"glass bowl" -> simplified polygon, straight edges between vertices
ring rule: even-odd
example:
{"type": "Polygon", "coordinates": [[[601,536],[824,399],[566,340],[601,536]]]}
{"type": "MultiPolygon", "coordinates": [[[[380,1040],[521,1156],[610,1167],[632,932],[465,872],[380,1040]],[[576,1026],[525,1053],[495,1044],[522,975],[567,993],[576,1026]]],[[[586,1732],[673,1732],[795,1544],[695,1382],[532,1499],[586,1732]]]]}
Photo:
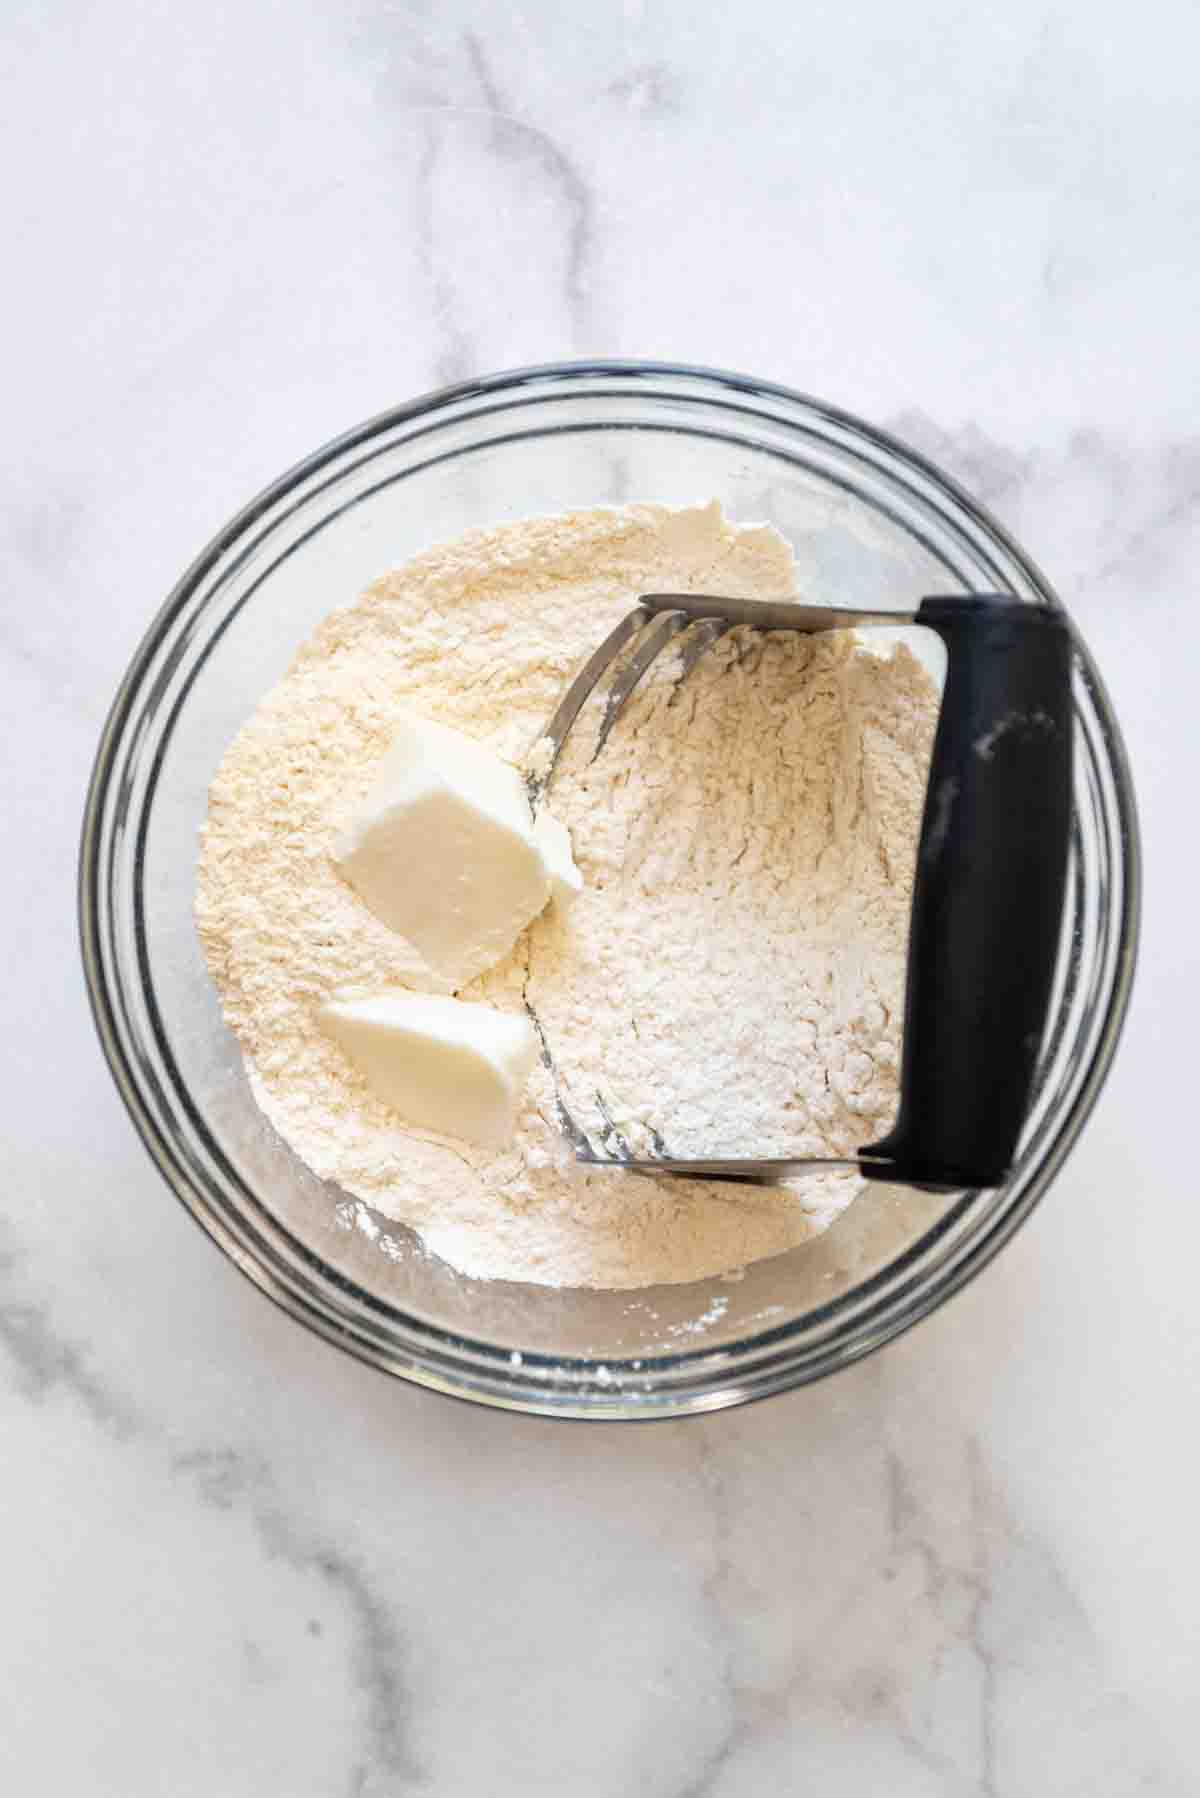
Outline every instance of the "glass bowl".
{"type": "Polygon", "coordinates": [[[83,958],[100,1039],[131,1117],[171,1188],[240,1269],[294,1317],[369,1363],[442,1392],[514,1409],[577,1417],[643,1419],[717,1409],[814,1380],[877,1348],[941,1303],[981,1269],[1029,1215],[1072,1146],[1108,1070],[1127,1002],[1137,935],[1139,869],[1134,802],[1119,729],[1086,648],[1079,647],[1074,678],[1076,734],[1072,863],[1056,985],[1031,1113],[1013,1177],[1003,1189],[943,1197],[872,1185],[823,1237],[729,1278],[627,1292],[566,1290],[466,1278],[308,1172],[258,1114],[203,962],[191,914],[198,833],[210,780],[230,739],[326,611],[350,600],[385,568],[471,527],[635,498],[677,504],[718,497],[734,519],[772,521],[795,546],[804,589],[831,604],[903,609],[931,591],[1009,590],[1032,603],[1059,604],[1043,577],[991,518],[952,482],[902,444],[835,409],[759,380],[673,365],[615,362],[541,367],[464,383],[386,413],[319,450],[254,500],[200,555],[155,618],[118,692],[99,747],[82,830],[80,909],[83,958]]]}

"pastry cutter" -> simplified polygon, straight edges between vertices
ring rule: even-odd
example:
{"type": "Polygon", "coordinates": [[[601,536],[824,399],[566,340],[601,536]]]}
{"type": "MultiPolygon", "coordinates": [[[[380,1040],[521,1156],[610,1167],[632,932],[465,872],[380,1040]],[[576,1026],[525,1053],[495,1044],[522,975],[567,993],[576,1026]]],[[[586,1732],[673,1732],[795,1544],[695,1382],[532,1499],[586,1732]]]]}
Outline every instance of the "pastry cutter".
{"type": "Polygon", "coordinates": [[[820,1168],[855,1168],[866,1178],[946,1191],[1002,1185],[1010,1172],[1030,1099],[1056,968],[1071,823],[1072,771],[1071,628],[1065,612],[1000,594],[925,598],[912,613],[879,612],[688,594],[646,594],[583,664],[530,756],[529,794],[535,809],[550,784],[566,740],[590,694],[610,675],[597,737],[596,755],[644,674],[669,643],[680,636],[681,680],[724,633],[736,627],[806,633],[884,625],[924,625],[938,634],[947,650],[947,669],[929,774],[916,864],[910,931],[897,1122],[888,1135],[847,1157],[696,1159],[635,1155],[610,1120],[601,1153],[562,1107],[563,1122],[579,1160],[592,1166],[714,1179],[776,1182],[820,1168]]]}

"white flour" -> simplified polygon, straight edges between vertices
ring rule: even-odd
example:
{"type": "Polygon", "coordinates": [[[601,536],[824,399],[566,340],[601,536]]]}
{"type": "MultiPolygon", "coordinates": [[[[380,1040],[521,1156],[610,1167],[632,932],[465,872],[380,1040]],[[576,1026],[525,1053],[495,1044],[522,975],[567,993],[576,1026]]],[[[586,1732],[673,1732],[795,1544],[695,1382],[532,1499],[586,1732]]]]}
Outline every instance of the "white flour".
{"type": "Polygon", "coordinates": [[[510,1010],[532,1004],[559,1076],[536,1069],[512,1148],[499,1154],[408,1129],[378,1101],[313,1019],[333,991],[435,983],[412,952],[370,914],[333,868],[329,847],[366,790],[401,704],[472,733],[515,762],[524,757],[578,661],[645,590],[692,590],[775,598],[795,591],[790,549],[771,528],[732,526],[715,505],[678,511],[642,506],[539,519],[474,534],[421,556],[327,619],[231,746],[213,784],[196,900],[201,938],[259,1105],[308,1165],[387,1217],[412,1225],[434,1252],[474,1276],[617,1288],[701,1278],[783,1250],[825,1226],[859,1189],[854,1176],[828,1175],[770,1190],[580,1172],[560,1135],[557,1098],[596,1137],[611,1119],[634,1146],[660,1139],[674,1152],[840,1154],[885,1132],[894,1111],[911,872],[938,700],[928,676],[903,648],[884,661],[845,635],[725,638],[678,688],[678,658],[664,654],[591,767],[589,731],[577,729],[552,790],[553,809],[570,827],[586,890],[564,919],[552,907],[466,995],[510,1010]]]}

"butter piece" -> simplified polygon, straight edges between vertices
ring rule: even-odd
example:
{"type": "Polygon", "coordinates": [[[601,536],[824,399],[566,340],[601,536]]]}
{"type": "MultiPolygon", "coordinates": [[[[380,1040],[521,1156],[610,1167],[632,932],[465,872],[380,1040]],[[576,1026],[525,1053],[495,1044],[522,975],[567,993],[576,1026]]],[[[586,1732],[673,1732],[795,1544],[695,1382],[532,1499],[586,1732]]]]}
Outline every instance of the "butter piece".
{"type": "Polygon", "coordinates": [[[547,903],[553,886],[543,853],[534,837],[533,817],[521,774],[483,745],[455,730],[410,715],[402,719],[374,784],[354,820],[334,848],[334,858],[344,876],[376,916],[408,940],[436,974],[456,989],[506,956],[520,932],[547,903]]]}
{"type": "Polygon", "coordinates": [[[549,877],[552,897],[558,906],[566,908],[583,890],[583,878],[573,859],[571,840],[567,827],[543,807],[539,810],[534,826],[534,840],[542,856],[549,877]]]}
{"type": "Polygon", "coordinates": [[[512,1141],[521,1093],[539,1053],[535,1031],[526,1016],[501,1013],[483,1005],[393,989],[364,998],[331,1001],[317,1013],[322,1028],[344,1051],[377,1095],[411,1124],[498,1150],[512,1141]]]}

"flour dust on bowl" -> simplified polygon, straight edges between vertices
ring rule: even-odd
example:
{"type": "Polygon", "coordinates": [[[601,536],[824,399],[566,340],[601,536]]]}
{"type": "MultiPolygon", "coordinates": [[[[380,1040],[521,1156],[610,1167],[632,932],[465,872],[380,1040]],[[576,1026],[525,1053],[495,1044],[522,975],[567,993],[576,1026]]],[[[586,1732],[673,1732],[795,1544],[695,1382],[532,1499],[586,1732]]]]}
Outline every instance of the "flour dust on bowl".
{"type": "MultiPolygon", "coordinates": [[[[373,1364],[447,1393],[554,1415],[633,1418],[675,1415],[737,1403],[819,1377],[885,1342],[958,1288],[996,1252],[1045,1190],[1079,1131],[1110,1063],[1126,1004],[1136,944],[1139,875],[1133,799],[1118,730],[1085,646],[1076,642],[1072,679],[1074,754],[1066,902],[1033,1097],[1010,1179],[987,1191],[936,1193],[875,1182],[821,1234],[749,1264],[739,1278],[712,1272],[625,1290],[471,1277],[336,1181],[317,1176],[263,1116],[217,1002],[193,918],[198,843],[210,786],[231,742],[333,608],[347,605],[385,570],[472,532],[642,502],[684,511],[716,497],[729,520],[764,523],[795,550],[795,590],[817,603],[904,614],[928,594],[998,594],[1043,607],[1058,604],[1039,572],[963,492],[904,447],[835,410],[745,378],[655,364],[597,364],[538,368],[456,387],[385,415],[317,453],[252,503],[201,555],[154,622],[118,694],[99,751],[84,824],[80,894],[83,953],[101,1041],[136,1125],[174,1191],[241,1268],[295,1317],[373,1364]]],[[[465,643],[430,628],[428,665],[470,653],[465,643]]],[[[491,659],[480,681],[503,680],[505,621],[496,615],[491,659]]],[[[667,1203],[687,1208],[688,1188],[678,1180],[667,1203]]],[[[710,591],[747,591],[743,582],[708,580],[710,591]]]]}

